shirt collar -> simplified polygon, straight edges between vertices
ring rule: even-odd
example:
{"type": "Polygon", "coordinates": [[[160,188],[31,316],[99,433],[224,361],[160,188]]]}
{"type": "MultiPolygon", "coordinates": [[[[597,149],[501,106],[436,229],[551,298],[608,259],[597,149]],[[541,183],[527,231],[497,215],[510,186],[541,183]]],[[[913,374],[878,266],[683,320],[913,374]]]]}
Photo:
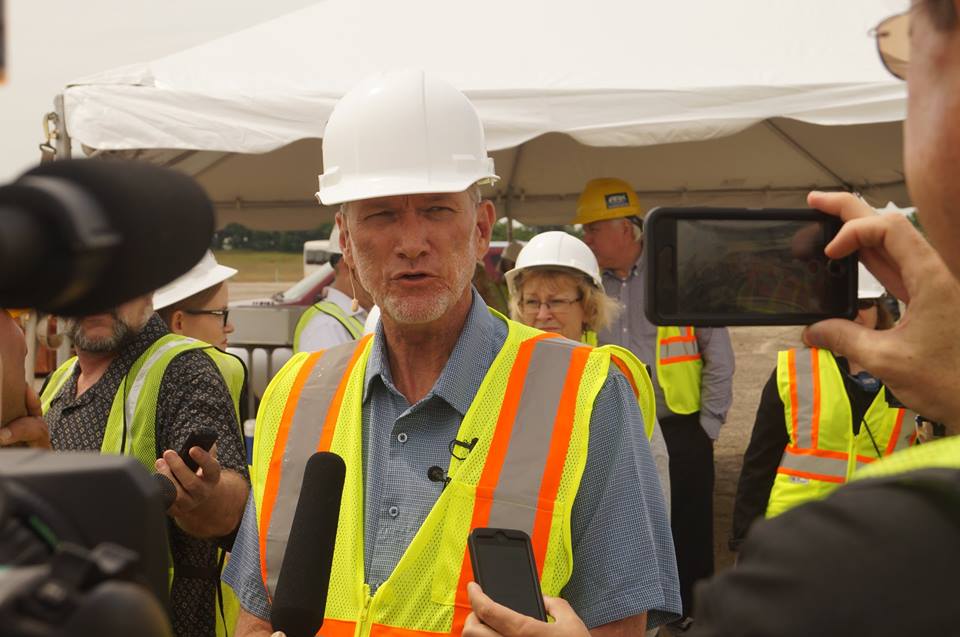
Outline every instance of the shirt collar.
{"type": "MultiPolygon", "coordinates": [[[[625,280],[629,280],[643,273],[644,269],[644,256],[642,251],[636,262],[634,263],[625,280]]],[[[612,269],[604,269],[602,274],[617,280],[621,280],[612,269]]]]}
{"type": "MultiPolygon", "coordinates": [[[[495,349],[497,320],[489,310],[478,293],[474,288],[471,308],[456,344],[437,381],[427,397],[436,396],[444,400],[462,416],[466,414],[489,367],[491,350],[495,349]]],[[[393,386],[383,334],[382,322],[378,324],[366,370],[363,401],[369,400],[371,381],[379,375],[387,386],[393,386]]]]}

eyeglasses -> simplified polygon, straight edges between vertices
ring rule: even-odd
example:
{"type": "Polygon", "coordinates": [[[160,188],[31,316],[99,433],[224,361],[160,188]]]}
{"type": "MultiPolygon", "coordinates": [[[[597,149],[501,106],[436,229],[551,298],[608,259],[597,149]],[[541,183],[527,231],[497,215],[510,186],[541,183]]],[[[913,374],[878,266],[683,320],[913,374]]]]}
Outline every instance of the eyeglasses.
{"type": "Polygon", "coordinates": [[[222,324],[225,328],[228,322],[229,310],[227,309],[205,310],[194,310],[188,309],[183,312],[192,315],[210,315],[222,317],[222,324]]]}
{"type": "Polygon", "coordinates": [[[562,314],[567,312],[573,304],[577,303],[582,299],[578,297],[574,299],[552,299],[542,302],[535,299],[524,299],[521,305],[522,311],[525,315],[534,316],[539,313],[540,307],[545,306],[550,313],[555,314],[562,314]]]}
{"type": "Polygon", "coordinates": [[[878,299],[858,299],[858,310],[863,311],[868,310],[872,308],[877,306],[879,301],[878,299]]]}
{"type": "Polygon", "coordinates": [[[868,33],[876,38],[878,53],[886,69],[893,75],[902,80],[906,80],[909,60],[910,28],[910,11],[889,17],[881,22],[868,33]]]}

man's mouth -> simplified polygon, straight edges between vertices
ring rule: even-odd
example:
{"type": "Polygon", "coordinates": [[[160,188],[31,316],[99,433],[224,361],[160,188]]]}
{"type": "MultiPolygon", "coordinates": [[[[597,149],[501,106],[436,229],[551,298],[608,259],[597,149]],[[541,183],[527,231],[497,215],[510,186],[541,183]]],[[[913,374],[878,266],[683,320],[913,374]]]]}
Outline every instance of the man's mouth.
{"type": "Polygon", "coordinates": [[[394,276],[393,279],[399,281],[406,281],[413,282],[420,281],[426,279],[430,277],[430,275],[424,272],[406,272],[394,276]]]}

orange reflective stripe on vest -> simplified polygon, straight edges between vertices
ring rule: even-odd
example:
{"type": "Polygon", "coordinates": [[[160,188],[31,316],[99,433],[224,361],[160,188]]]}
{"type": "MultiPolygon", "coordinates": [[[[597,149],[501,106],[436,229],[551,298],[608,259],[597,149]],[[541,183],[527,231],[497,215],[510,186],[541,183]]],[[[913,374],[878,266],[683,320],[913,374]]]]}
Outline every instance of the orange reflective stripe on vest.
{"type": "MultiPolygon", "coordinates": [[[[493,507],[493,500],[518,414],[524,387],[535,347],[541,341],[558,335],[545,333],[524,341],[521,345],[510,376],[491,445],[481,477],[477,484],[473,514],[470,529],[489,527],[490,514],[493,507]]],[[[465,551],[462,562],[455,600],[454,617],[451,632],[457,634],[461,633],[466,619],[470,612],[470,606],[466,587],[468,582],[474,579],[469,557],[469,552],[465,551]]],[[[543,446],[541,438],[539,446],[543,446]]]]}
{"type": "Polygon", "coordinates": [[[666,365],[696,360],[701,360],[701,356],[693,328],[688,326],[683,329],[683,334],[679,336],[664,338],[659,341],[660,353],[659,365],[666,365]]]}
{"type": "Polygon", "coordinates": [[[301,486],[306,462],[291,461],[291,455],[302,456],[304,449],[329,450],[344,389],[350,371],[371,335],[367,335],[351,348],[336,348],[311,354],[299,371],[285,409],[273,451],[263,499],[260,523],[261,571],[268,593],[272,597],[301,486]],[[318,432],[315,422],[324,422],[318,432]]]}

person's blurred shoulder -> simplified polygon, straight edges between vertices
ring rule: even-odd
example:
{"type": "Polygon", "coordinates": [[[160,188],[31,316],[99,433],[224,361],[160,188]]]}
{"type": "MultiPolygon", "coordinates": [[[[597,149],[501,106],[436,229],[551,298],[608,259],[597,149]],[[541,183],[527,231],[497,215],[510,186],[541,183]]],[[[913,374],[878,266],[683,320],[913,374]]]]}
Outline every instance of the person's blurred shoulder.
{"type": "Polygon", "coordinates": [[[959,629],[960,611],[956,604],[956,592],[960,586],[960,470],[928,469],[845,485],[825,500],[798,507],[780,516],[755,525],[744,543],[737,566],[698,586],[696,610],[697,624],[693,635],[861,635],[946,634],[959,629]]]}

